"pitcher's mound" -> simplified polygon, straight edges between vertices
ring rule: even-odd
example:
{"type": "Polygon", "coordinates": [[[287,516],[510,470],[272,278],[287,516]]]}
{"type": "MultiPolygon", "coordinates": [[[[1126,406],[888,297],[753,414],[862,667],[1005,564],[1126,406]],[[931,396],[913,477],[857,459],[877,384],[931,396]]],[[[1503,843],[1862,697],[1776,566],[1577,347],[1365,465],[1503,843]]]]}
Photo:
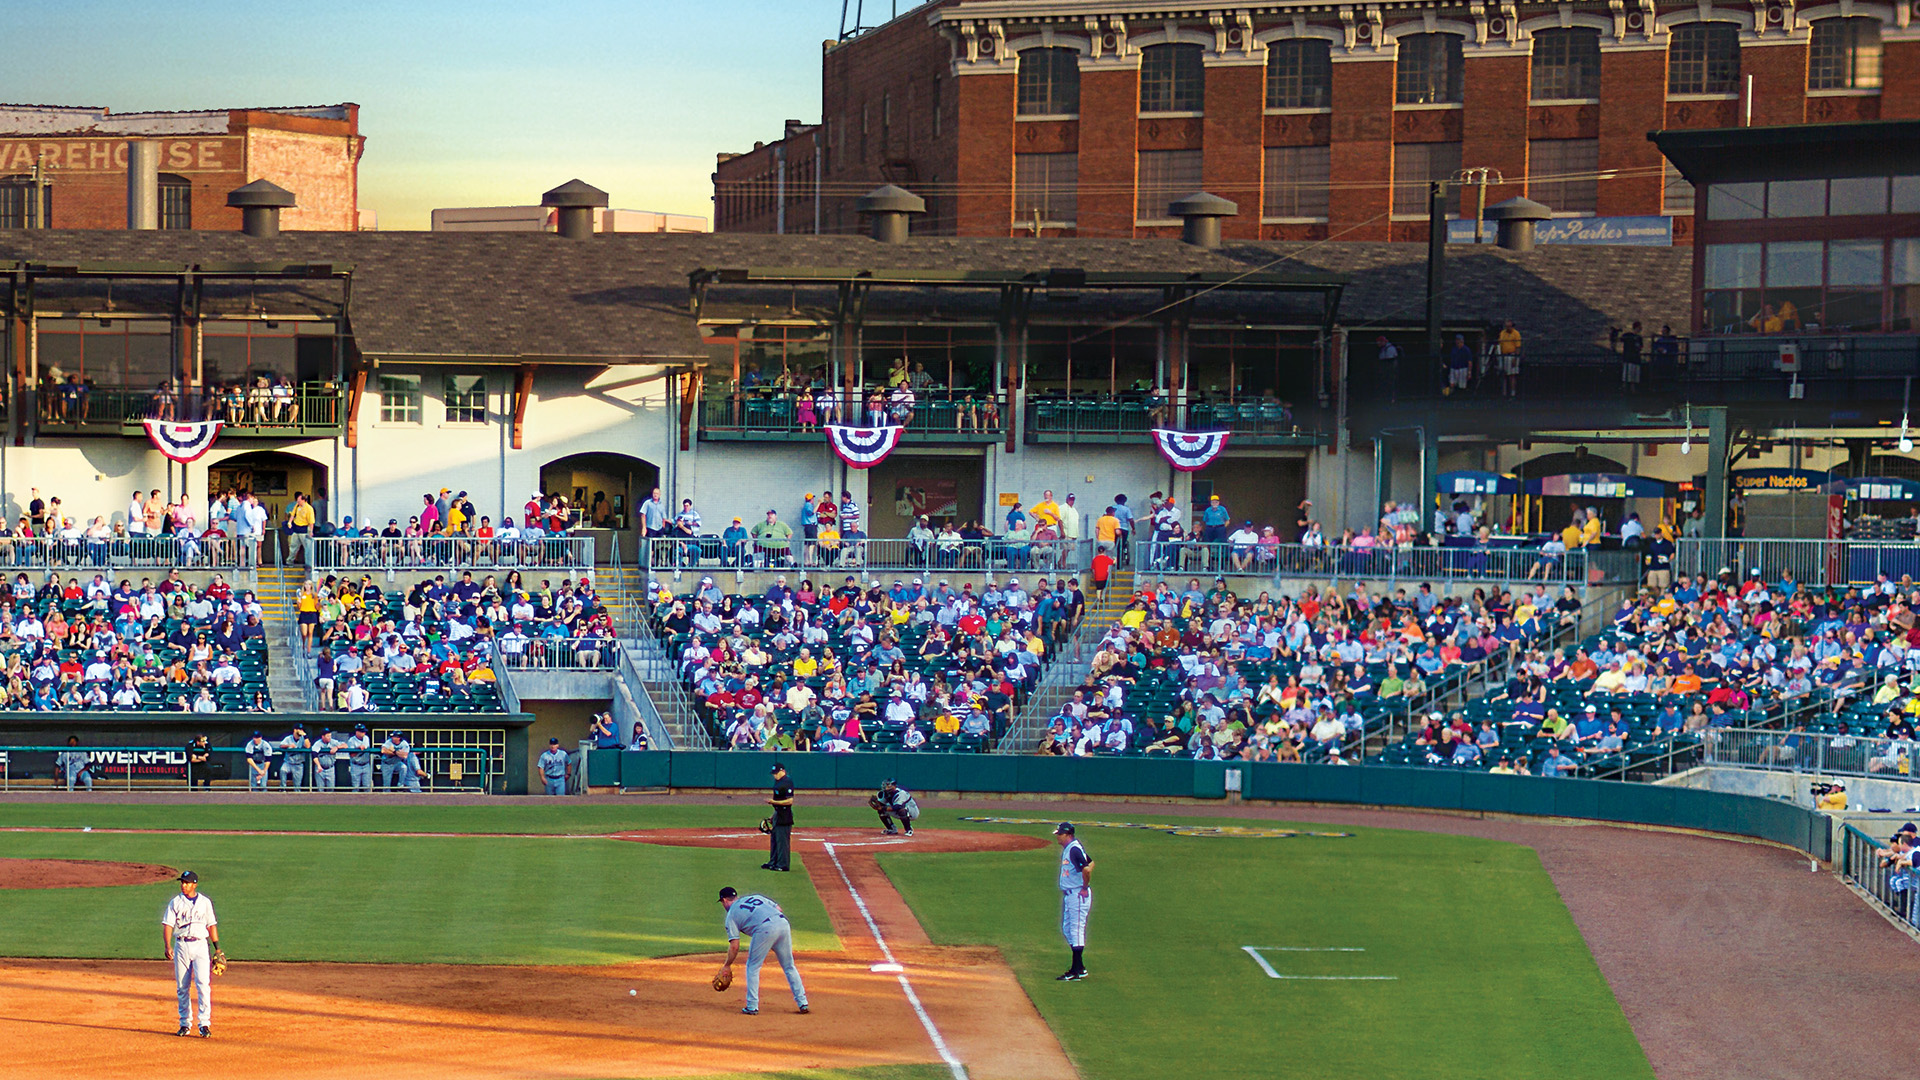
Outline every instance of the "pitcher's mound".
{"type": "MultiPolygon", "coordinates": [[[[1045,838],[1011,833],[976,831],[919,829],[911,836],[888,836],[880,828],[796,828],[790,836],[795,849],[821,848],[827,845],[874,854],[884,852],[918,852],[939,853],[1029,850],[1047,846],[1045,838]]],[[[741,849],[765,848],[769,839],[756,829],[671,828],[616,833],[611,838],[659,845],[741,849]]]]}
{"type": "Polygon", "coordinates": [[[148,884],[177,878],[178,870],[156,864],[83,860],[0,858],[0,887],[20,889],[83,888],[148,884]]]}

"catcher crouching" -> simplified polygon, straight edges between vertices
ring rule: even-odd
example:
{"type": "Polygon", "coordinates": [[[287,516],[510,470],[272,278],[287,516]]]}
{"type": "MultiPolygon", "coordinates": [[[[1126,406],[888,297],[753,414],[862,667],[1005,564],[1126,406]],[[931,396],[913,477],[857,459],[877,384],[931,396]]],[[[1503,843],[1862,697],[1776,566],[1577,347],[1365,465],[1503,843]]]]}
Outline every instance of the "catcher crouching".
{"type": "Polygon", "coordinates": [[[877,793],[869,798],[869,806],[877,812],[880,821],[887,835],[894,835],[902,830],[908,837],[914,834],[913,822],[920,816],[920,810],[914,797],[906,790],[900,787],[894,779],[888,779],[877,793]]]}

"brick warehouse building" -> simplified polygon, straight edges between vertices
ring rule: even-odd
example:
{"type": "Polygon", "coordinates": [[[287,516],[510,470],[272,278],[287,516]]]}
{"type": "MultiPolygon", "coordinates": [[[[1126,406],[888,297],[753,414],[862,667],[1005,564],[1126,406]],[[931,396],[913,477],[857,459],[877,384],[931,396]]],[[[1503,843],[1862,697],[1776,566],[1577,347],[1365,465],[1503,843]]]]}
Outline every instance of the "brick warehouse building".
{"type": "Polygon", "coordinates": [[[928,200],[921,231],[976,236],[1031,234],[1117,237],[1173,234],[1166,203],[1202,188],[1237,202],[1241,213],[1223,223],[1229,239],[1424,240],[1426,182],[1486,168],[1488,204],[1523,194],[1569,217],[1658,219],[1678,243],[1691,241],[1692,190],[1645,137],[1653,130],[1920,118],[1920,31],[1913,4],[1671,3],[1271,3],[1254,6],[1131,0],[935,0],[870,31],[824,46],[822,122],[789,121],[783,139],[741,155],[721,155],[714,177],[718,231],[848,232],[860,227],[852,201],[879,182],[900,183],[928,200]]]}
{"type": "Polygon", "coordinates": [[[358,132],[358,105],[347,103],[333,106],[123,113],[88,107],[0,105],[0,229],[47,225],[64,229],[115,229],[127,226],[127,142],[137,139],[159,142],[160,228],[233,229],[240,224],[240,211],[226,205],[228,191],[263,178],[298,193],[299,204],[284,213],[285,228],[337,232],[359,228],[357,171],[365,140],[358,132]],[[43,183],[39,186],[40,214],[33,213],[36,163],[43,183]]]}

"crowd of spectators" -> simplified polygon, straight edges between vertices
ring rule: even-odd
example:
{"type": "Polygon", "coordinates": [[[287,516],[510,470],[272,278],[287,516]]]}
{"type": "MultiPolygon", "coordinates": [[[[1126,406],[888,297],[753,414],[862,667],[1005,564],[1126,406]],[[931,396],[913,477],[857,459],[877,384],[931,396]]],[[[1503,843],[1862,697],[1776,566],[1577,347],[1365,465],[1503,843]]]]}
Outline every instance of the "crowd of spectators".
{"type": "Polygon", "coordinates": [[[550,651],[566,653],[567,666],[600,666],[610,663],[614,637],[610,617],[587,578],[529,584],[514,570],[503,579],[464,571],[454,581],[441,574],[388,594],[367,574],[356,581],[331,575],[304,585],[295,606],[302,646],[314,656],[315,680],[322,709],[344,711],[489,711],[500,707],[494,665],[544,661],[550,651]]]}
{"type": "Polygon", "coordinates": [[[1167,754],[1210,760],[1345,762],[1355,740],[1384,723],[1389,714],[1413,709],[1463,674],[1519,652],[1567,619],[1577,618],[1580,602],[1568,588],[1557,601],[1540,587],[1515,594],[1477,590],[1469,597],[1441,597],[1427,584],[1382,595],[1354,585],[1343,598],[1337,587],[1310,586],[1297,597],[1242,596],[1220,575],[1206,589],[1198,578],[1177,587],[1163,578],[1142,586],[1120,621],[1103,637],[1085,681],[1062,706],[1036,749],[1050,755],[1167,754]]]}
{"type": "Polygon", "coordinates": [[[261,610],[251,591],[236,590],[217,573],[204,588],[191,587],[174,571],[158,582],[144,578],[136,588],[127,578],[111,584],[102,573],[86,581],[49,575],[37,587],[24,571],[0,593],[0,683],[4,683],[4,708],[12,710],[176,710],[197,712],[272,711],[265,684],[265,632],[261,610]]]}
{"type": "Polygon", "coordinates": [[[847,574],[836,589],[802,576],[794,585],[783,575],[759,597],[729,592],[708,576],[687,596],[657,589],[651,617],[718,741],[733,749],[848,751],[867,745],[895,749],[982,749],[1006,730],[1049,655],[1067,641],[1085,614],[1086,600],[1077,578],[1019,577],[953,586],[948,580],[895,579],[891,588],[847,574]]]}

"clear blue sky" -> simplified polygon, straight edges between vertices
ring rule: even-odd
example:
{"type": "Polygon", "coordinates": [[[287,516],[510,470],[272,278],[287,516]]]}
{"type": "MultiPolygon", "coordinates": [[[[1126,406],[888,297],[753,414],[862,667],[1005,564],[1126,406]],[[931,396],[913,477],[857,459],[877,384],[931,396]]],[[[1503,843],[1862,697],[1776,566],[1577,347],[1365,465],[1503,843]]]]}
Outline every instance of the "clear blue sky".
{"type": "Polygon", "coordinates": [[[358,103],[367,146],[361,169],[361,205],[377,209],[382,229],[423,229],[436,206],[526,204],[556,184],[577,176],[610,192],[612,206],[711,215],[710,178],[716,152],[744,150],[778,136],[784,118],[819,119],[821,42],[838,34],[839,0],[585,0],[550,6],[521,0],[324,0],[317,2],[179,0],[165,6],[96,0],[0,0],[1,102],[103,106],[119,111],[358,103]],[[557,8],[572,13],[564,23],[542,13],[557,8]]]}

